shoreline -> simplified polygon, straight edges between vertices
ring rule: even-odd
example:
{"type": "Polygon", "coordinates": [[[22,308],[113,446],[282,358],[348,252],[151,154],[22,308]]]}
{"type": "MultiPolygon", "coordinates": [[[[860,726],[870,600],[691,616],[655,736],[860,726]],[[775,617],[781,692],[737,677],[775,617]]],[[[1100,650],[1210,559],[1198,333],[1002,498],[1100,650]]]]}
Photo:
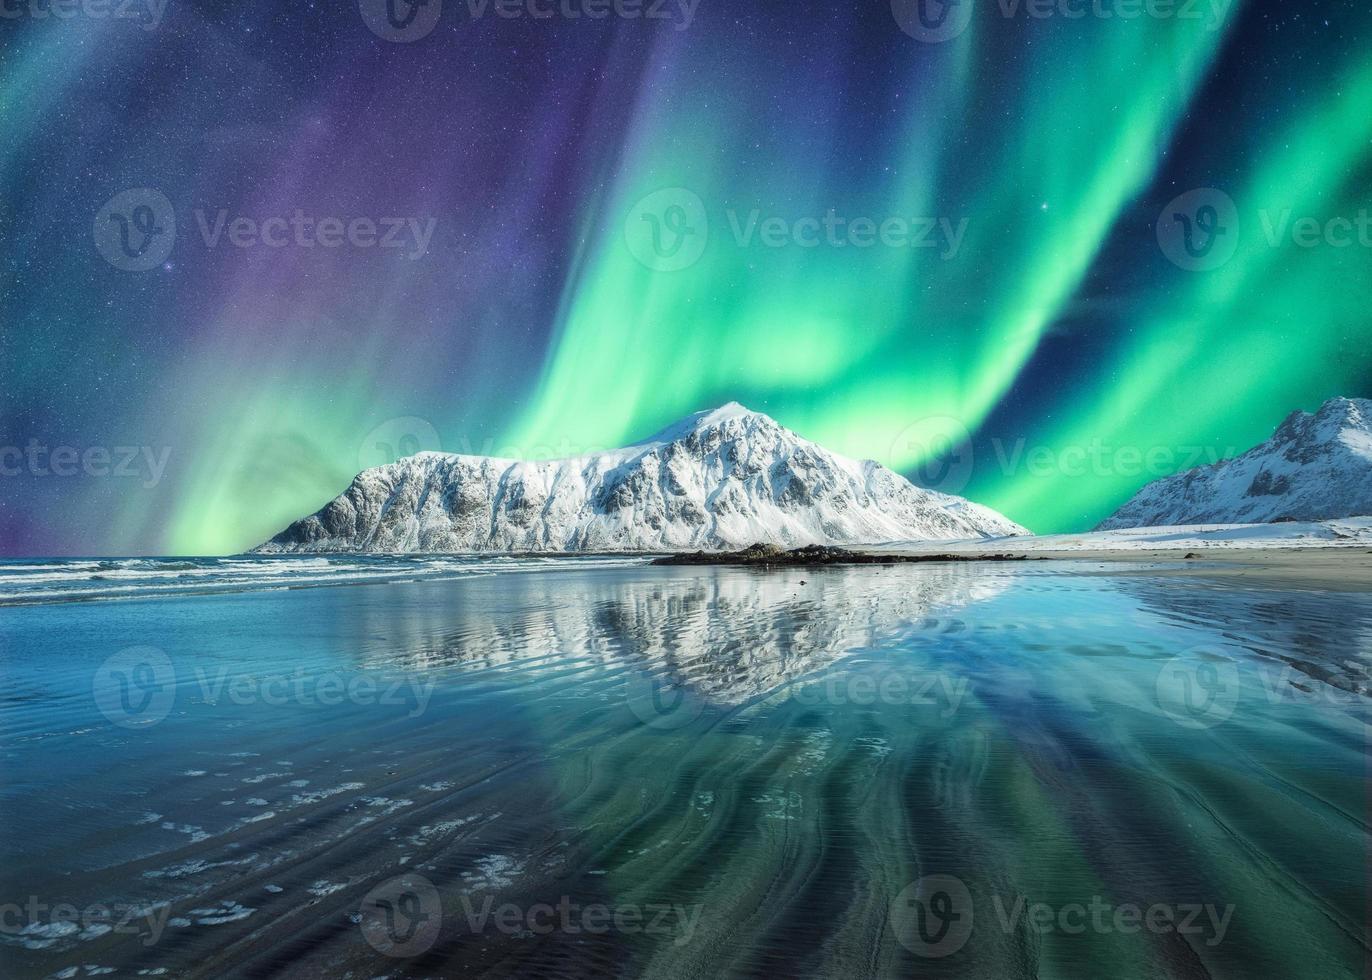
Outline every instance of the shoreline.
{"type": "Polygon", "coordinates": [[[1004,540],[950,551],[947,545],[843,548],[818,546],[787,550],[759,545],[737,551],[683,553],[657,558],[650,564],[660,566],[718,566],[778,569],[936,563],[1035,563],[1048,561],[1098,566],[1075,572],[1084,575],[1150,574],[1162,576],[1312,587],[1330,591],[1372,592],[1372,549],[1353,545],[1247,548],[1147,549],[1129,548],[1006,550],[1004,540]]]}
{"type": "Polygon", "coordinates": [[[832,546],[814,545],[786,550],[773,545],[757,544],[741,550],[722,552],[680,552],[656,558],[649,564],[657,566],[695,566],[718,565],[757,567],[805,567],[952,562],[1004,562],[1049,560],[1030,555],[999,552],[980,554],[963,554],[948,552],[932,552],[892,553],[832,546]]]}

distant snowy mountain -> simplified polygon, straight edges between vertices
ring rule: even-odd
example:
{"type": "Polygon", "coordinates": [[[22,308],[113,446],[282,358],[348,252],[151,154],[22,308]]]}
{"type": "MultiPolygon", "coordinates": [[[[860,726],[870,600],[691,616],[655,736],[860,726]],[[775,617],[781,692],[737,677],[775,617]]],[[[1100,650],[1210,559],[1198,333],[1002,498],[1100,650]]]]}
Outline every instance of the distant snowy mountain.
{"type": "Polygon", "coordinates": [[[734,403],[691,416],[643,442],[618,450],[562,460],[531,462],[427,452],[360,473],[346,491],[318,512],[295,523],[255,550],[261,553],[308,552],[659,551],[733,549],[760,542],[783,545],[875,543],[894,540],[983,538],[1027,534],[1026,530],[996,512],[963,499],[921,489],[876,462],[847,459],[800,438],[770,418],[734,403]]]}
{"type": "Polygon", "coordinates": [[[1195,524],[1254,524],[1281,521],[1316,521],[1372,515],[1372,400],[1337,398],[1326,402],[1315,415],[1296,411],[1281,424],[1273,438],[1238,457],[1150,483],[1096,530],[1195,524]]]}

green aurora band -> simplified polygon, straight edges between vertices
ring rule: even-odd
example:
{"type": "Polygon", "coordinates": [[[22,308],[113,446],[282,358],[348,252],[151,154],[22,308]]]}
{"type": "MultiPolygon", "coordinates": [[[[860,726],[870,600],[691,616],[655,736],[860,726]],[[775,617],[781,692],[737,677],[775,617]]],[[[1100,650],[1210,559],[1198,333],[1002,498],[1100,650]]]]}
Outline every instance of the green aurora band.
{"type": "MultiPolygon", "coordinates": [[[[1294,106],[1235,196],[1240,222],[1238,252],[1215,271],[1195,274],[1149,298],[1112,359],[1076,390],[1061,415],[1069,422],[1026,435],[1057,454],[1105,436],[1115,445],[1140,448],[1223,447],[1233,454],[1265,439],[1292,407],[1315,408],[1325,397],[1365,393],[1367,352],[1372,348],[1372,264],[1366,248],[1297,245],[1291,234],[1296,220],[1313,218],[1322,224],[1368,211],[1367,180],[1372,151],[1368,122],[1372,115],[1372,59],[1364,59],[1336,81],[1332,98],[1319,107],[1294,106]]],[[[1043,530],[1080,529],[1082,515],[1105,516],[1112,502],[1123,501],[1145,481],[1133,474],[1103,471],[1084,481],[1059,478],[984,479],[970,490],[993,508],[1030,515],[1043,530]]]]}
{"type": "MultiPolygon", "coordinates": [[[[584,267],[575,269],[557,339],[532,409],[509,436],[511,444],[581,448],[619,445],[681,415],[726,398],[756,401],[785,423],[831,448],[906,469],[980,425],[1068,306],[1125,209],[1152,181],[1157,162],[1225,36],[1211,24],[1141,21],[1102,33],[1090,30],[1045,30],[1033,57],[1016,64],[1012,90],[1027,109],[1005,123],[1000,101],[971,98],[976,81],[968,66],[996,58],[995,41],[974,28],[943,52],[944,64],[911,83],[913,109],[887,137],[892,165],[836,200],[835,160],[814,160],[814,145],[837,144],[837,134],[799,123],[793,139],[739,182],[722,173],[716,161],[734,156],[748,140],[749,96],[762,102],[783,80],[753,74],[741,97],[725,105],[643,101],[607,211],[631,215],[635,202],[660,188],[685,188],[705,201],[711,241],[699,262],[681,271],[659,272],[640,263],[625,245],[621,224],[609,220],[584,267]],[[737,230],[755,208],[761,215],[800,216],[939,216],[955,226],[967,216],[966,235],[956,256],[921,249],[739,246],[737,230]],[[958,159],[953,128],[998,134],[995,149],[958,159]],[[1071,64],[1088,84],[1065,85],[1058,66],[1071,64]]],[[[1119,502],[1122,486],[1091,484],[1094,506],[1060,498],[1060,481],[1006,480],[1003,474],[978,486],[989,503],[1025,502],[1010,514],[1040,530],[1065,530],[1119,502]]],[[[693,92],[668,66],[658,92],[693,92]]],[[[812,118],[841,127],[842,114],[817,106],[812,118]]]]}
{"type": "MultiPolygon", "coordinates": [[[[249,547],[338,494],[356,470],[363,435],[388,418],[420,414],[434,423],[444,450],[544,457],[626,444],[689,412],[737,399],[830,448],[909,472],[969,434],[977,465],[961,491],[1042,533],[1087,530],[1157,473],[1119,467],[1082,473],[1011,466],[987,440],[1019,440],[1060,460],[1083,445],[1239,451],[1266,437],[1287,412],[1337,394],[1366,395],[1372,284],[1367,248],[1270,246],[1258,215],[1351,216],[1368,206],[1372,64],[1350,44],[1342,73],[1310,82],[1264,120],[1261,134],[1216,122],[1200,147],[1192,117],[1243,3],[1232,4],[1220,26],[1202,19],[1040,23],[979,17],[958,41],[931,48],[893,30],[886,60],[908,66],[885,107],[855,106],[843,85],[813,84],[804,115],[785,116],[788,92],[812,61],[757,58],[744,37],[704,35],[657,44],[618,142],[595,161],[581,192],[577,235],[540,370],[510,367],[515,355],[492,342],[509,324],[450,315],[441,327],[460,340],[467,369],[457,385],[444,358],[421,355],[423,336],[405,339],[404,276],[379,289],[364,282],[349,297],[357,323],[330,325],[317,296],[263,318],[251,305],[265,290],[251,278],[201,330],[208,344],[180,356],[180,388],[140,402],[141,415],[178,420],[172,443],[200,447],[163,491],[74,501],[81,520],[107,523],[111,545],[158,538],[171,554],[227,553],[249,547]],[[831,211],[849,220],[933,217],[964,231],[956,249],[869,247],[739,245],[733,226],[767,218],[816,219],[831,211]],[[1239,252],[1215,272],[1189,273],[1166,263],[1151,230],[1161,206],[1178,193],[1218,185],[1235,197],[1243,223],[1239,252]],[[625,225],[641,198],[665,188],[685,188],[704,202],[710,237],[700,260],[678,272],[649,269],[625,242],[625,225]],[[1064,373],[1052,404],[1013,399],[1028,366],[1082,309],[1107,308],[1089,363],[1064,373]],[[1214,164],[1163,182],[1170,146],[1186,131],[1188,155],[1214,164]],[[1138,269],[1100,301],[1101,269],[1138,269]],[[756,138],[761,116],[790,137],[756,138]],[[379,386],[378,376],[405,376],[414,389],[379,386]],[[214,391],[214,411],[194,392],[214,391]]],[[[5,70],[0,117],[20,126],[38,116],[12,95],[56,51],[48,44],[5,70]]]]}

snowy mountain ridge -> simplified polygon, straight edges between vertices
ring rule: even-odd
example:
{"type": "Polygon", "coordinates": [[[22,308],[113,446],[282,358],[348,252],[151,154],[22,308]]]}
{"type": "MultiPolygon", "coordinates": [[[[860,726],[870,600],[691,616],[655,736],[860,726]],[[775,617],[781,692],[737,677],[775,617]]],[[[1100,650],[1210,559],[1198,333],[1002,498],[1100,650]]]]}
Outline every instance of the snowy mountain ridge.
{"type": "Polygon", "coordinates": [[[1372,515],[1372,400],[1334,397],[1313,414],[1295,411],[1282,423],[1271,439],[1235,458],[1196,468],[1149,484],[1095,530],[1102,531],[1142,527],[1212,524],[1256,524],[1291,521],[1313,522],[1372,515]]]}
{"type": "Polygon", "coordinates": [[[877,462],[848,460],[798,436],[765,415],[733,403],[685,418],[644,441],[616,450],[563,460],[526,461],[426,452],[360,473],[342,495],[253,550],[259,553],[312,552],[547,552],[725,550],[762,542],[791,546],[925,539],[947,540],[1022,535],[1028,531],[994,511],[960,498],[921,489],[877,462]]]}

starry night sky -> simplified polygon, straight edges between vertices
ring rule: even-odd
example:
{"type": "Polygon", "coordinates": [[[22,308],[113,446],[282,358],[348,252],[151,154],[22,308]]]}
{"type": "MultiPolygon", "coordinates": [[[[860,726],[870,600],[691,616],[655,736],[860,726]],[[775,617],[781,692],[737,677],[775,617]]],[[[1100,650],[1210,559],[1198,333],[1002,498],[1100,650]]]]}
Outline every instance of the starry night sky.
{"type": "Polygon", "coordinates": [[[1358,218],[1372,208],[1372,10],[1364,0],[1203,0],[1190,15],[1142,18],[1045,16],[973,0],[963,30],[942,41],[923,31],[913,1],[807,4],[753,0],[670,2],[651,18],[551,16],[503,16],[473,0],[428,0],[402,42],[384,38],[384,1],[282,3],[137,0],[122,16],[40,17],[47,4],[5,0],[0,59],[0,554],[235,553],[338,494],[357,470],[417,448],[523,456],[567,455],[626,443],[690,412],[736,399],[832,449],[885,462],[923,483],[987,503],[1038,532],[1089,529],[1151,478],[1250,447],[1291,412],[1335,395],[1372,396],[1372,230],[1358,218]],[[271,246],[227,228],[295,216],[377,225],[333,247],[291,230],[271,246]],[[872,241],[861,220],[907,222],[908,241],[872,241]],[[832,213],[842,230],[789,238],[832,213]],[[935,219],[929,248],[912,244],[922,219],[935,219]]]}

